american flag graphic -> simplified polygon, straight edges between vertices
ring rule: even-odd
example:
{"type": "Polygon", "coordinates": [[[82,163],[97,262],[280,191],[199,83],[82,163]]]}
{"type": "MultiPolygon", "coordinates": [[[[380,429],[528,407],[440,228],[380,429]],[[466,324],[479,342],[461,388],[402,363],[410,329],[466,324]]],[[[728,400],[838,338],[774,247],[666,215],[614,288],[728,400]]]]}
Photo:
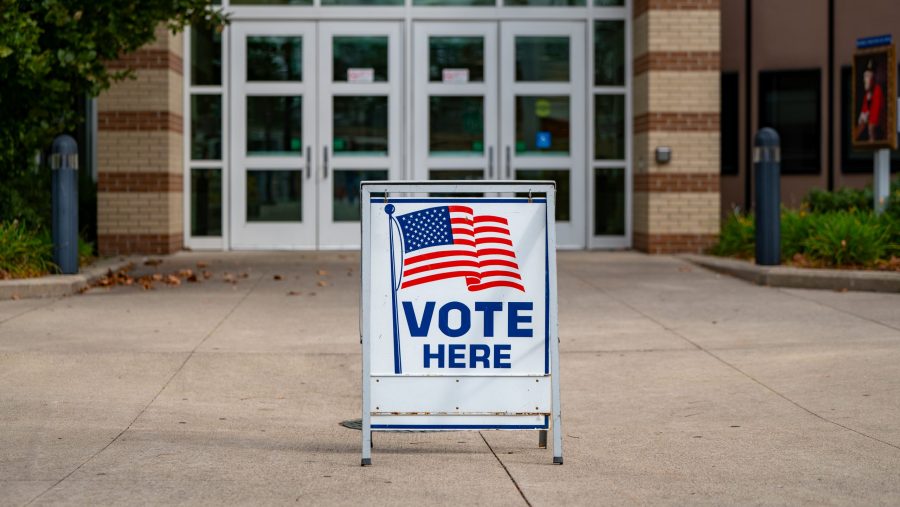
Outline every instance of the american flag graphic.
{"type": "Polygon", "coordinates": [[[403,244],[404,256],[400,289],[412,287],[440,280],[458,277],[464,278],[469,291],[478,291],[495,287],[508,287],[525,292],[518,266],[507,219],[493,215],[475,215],[471,207],[451,205],[429,208],[397,216],[403,244]]]}

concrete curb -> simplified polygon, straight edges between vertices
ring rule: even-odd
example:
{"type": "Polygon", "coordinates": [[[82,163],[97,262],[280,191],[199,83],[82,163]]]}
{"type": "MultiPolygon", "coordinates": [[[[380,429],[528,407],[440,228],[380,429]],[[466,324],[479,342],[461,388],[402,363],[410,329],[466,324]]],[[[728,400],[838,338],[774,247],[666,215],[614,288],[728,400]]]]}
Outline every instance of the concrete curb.
{"type": "Polygon", "coordinates": [[[84,269],[81,273],[74,275],[52,275],[36,278],[5,280],[0,280],[0,300],[51,297],[59,297],[74,294],[106,275],[110,269],[114,272],[126,266],[130,263],[139,261],[139,257],[131,257],[127,258],[117,257],[117,258],[101,260],[84,269]]]}
{"type": "Polygon", "coordinates": [[[690,254],[684,254],[681,258],[699,266],[764,286],[834,290],[845,290],[900,293],[900,273],[877,271],[857,271],[798,268],[782,266],[758,266],[750,262],[736,259],[690,254]]]}

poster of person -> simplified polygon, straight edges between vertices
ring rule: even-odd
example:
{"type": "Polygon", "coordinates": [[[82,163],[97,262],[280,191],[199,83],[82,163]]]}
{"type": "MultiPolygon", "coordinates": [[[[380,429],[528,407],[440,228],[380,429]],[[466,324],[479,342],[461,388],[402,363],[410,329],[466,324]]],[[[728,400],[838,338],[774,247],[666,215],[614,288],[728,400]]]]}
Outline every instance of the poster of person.
{"type": "Polygon", "coordinates": [[[897,90],[895,54],[894,45],[859,50],[853,57],[853,108],[852,140],[854,149],[897,148],[897,90]]]}

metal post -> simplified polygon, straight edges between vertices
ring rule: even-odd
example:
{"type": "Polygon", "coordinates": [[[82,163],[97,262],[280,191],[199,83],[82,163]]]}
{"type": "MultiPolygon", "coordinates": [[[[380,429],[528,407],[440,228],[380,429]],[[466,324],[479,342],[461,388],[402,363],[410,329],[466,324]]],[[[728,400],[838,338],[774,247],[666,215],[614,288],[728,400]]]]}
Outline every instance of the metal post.
{"type": "Polygon", "coordinates": [[[52,227],[53,257],[62,274],[76,274],[78,269],[78,150],[76,141],[70,135],[60,135],[55,138],[52,144],[50,159],[50,164],[52,171],[52,227]]]}
{"type": "Polygon", "coordinates": [[[753,156],[755,179],[755,203],[756,225],[755,231],[756,245],[756,264],[761,265],[780,265],[780,141],[779,136],[773,128],[763,128],[756,133],[753,156]]]}
{"type": "Polygon", "coordinates": [[[890,149],[880,149],[875,152],[873,156],[874,162],[874,186],[873,190],[874,200],[874,207],[876,214],[880,214],[884,212],[889,194],[890,190],[890,149]]]}
{"type": "Polygon", "coordinates": [[[547,447],[547,438],[548,434],[547,430],[538,430],[539,441],[538,446],[538,447],[542,449],[546,449],[547,447]]]}

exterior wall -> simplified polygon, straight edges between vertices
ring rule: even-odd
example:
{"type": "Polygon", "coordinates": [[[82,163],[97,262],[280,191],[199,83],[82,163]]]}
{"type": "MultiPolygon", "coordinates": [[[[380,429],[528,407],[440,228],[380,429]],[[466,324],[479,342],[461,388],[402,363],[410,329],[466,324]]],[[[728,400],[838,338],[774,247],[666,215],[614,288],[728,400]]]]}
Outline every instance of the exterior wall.
{"type": "Polygon", "coordinates": [[[634,7],[634,176],[633,243],[635,248],[652,253],[699,252],[710,246],[716,239],[719,229],[719,115],[720,21],[719,0],[636,0],[634,7]],[[657,164],[654,151],[660,146],[672,147],[672,161],[666,164],[657,164]]]}
{"type": "Polygon", "coordinates": [[[182,40],[180,34],[174,36],[161,26],[156,33],[156,42],[107,65],[112,69],[132,68],[136,78],[117,83],[98,98],[98,247],[101,255],[141,253],[155,254],[170,253],[181,249],[183,241],[183,163],[182,40]]]}

